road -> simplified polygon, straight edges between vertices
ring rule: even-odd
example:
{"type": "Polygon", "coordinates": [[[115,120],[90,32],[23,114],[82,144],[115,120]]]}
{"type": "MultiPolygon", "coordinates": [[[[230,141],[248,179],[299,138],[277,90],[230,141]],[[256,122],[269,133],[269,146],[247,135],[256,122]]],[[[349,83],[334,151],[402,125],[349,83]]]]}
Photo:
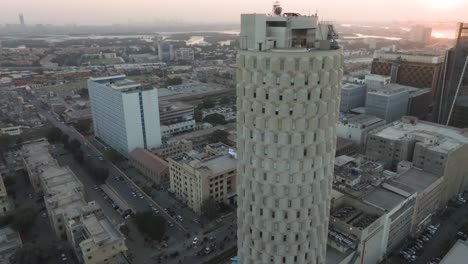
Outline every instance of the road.
{"type": "MultiPolygon", "coordinates": [[[[182,222],[178,222],[166,212],[164,211],[164,207],[147,195],[122,171],[104,157],[101,148],[95,140],[90,141],[73,128],[66,125],[56,118],[55,115],[39,107],[37,107],[40,114],[47,119],[53,125],[58,128],[71,139],[77,139],[81,144],[81,148],[87,161],[92,163],[99,167],[109,169],[109,176],[105,183],[111,188],[136,212],[148,211],[150,209],[149,205],[159,208],[160,214],[167,220],[177,225],[169,229],[170,238],[169,243],[169,249],[158,251],[153,250],[149,255],[143,241],[138,245],[129,245],[129,249],[135,256],[134,263],[157,263],[157,257],[161,255],[167,255],[174,252],[178,252],[180,256],[173,258],[164,258],[163,263],[173,264],[184,263],[200,263],[208,259],[213,256],[212,254],[207,256],[196,256],[197,251],[203,249],[207,246],[211,246],[214,243],[218,249],[215,253],[221,253],[220,248],[227,249],[235,245],[236,241],[235,236],[235,218],[229,218],[216,229],[209,233],[204,235],[201,227],[190,219],[186,219],[182,222]],[[197,236],[200,238],[212,236],[217,238],[215,242],[194,248],[188,248],[192,243],[193,237],[197,236]],[[143,199],[132,196],[132,190],[135,190],[144,195],[143,199]],[[192,262],[195,257],[197,262],[192,262]],[[102,160],[98,159],[102,156],[102,160]]],[[[93,180],[77,165],[72,168],[80,179],[85,187],[87,193],[92,200],[96,200],[101,206],[105,212],[112,220],[115,224],[130,220],[125,220],[104,200],[100,191],[93,188],[95,184],[93,180]]],[[[164,201],[164,205],[171,204],[171,209],[183,215],[188,213],[181,213],[186,211],[179,202],[171,201],[168,197],[167,193],[160,192],[155,195],[159,201],[164,201]]],[[[71,164],[74,162],[61,159],[66,165],[71,164]]],[[[134,228],[134,233],[139,232],[134,228]]]]}

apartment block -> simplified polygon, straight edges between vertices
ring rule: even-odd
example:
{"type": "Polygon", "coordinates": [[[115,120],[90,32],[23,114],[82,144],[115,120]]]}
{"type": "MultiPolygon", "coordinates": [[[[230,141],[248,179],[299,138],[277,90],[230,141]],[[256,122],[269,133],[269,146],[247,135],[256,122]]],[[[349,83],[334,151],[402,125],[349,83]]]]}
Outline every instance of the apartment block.
{"type": "Polygon", "coordinates": [[[385,121],[382,119],[375,116],[367,115],[344,115],[341,116],[336,129],[337,136],[346,139],[350,140],[354,143],[358,145],[365,144],[367,140],[367,136],[370,131],[381,126],[385,126],[385,121]]]}
{"type": "Polygon", "coordinates": [[[413,117],[403,117],[401,120],[377,129],[371,132],[368,137],[366,155],[370,158],[384,162],[386,168],[396,170],[399,162],[404,161],[411,161],[414,167],[422,169],[423,171],[432,173],[438,176],[444,176],[444,191],[440,202],[443,206],[450,198],[463,191],[468,187],[468,167],[459,165],[465,163],[468,159],[468,134],[464,130],[419,120],[413,117]]]}
{"type": "Polygon", "coordinates": [[[192,151],[168,158],[169,163],[170,181],[170,190],[175,194],[176,198],[186,204],[190,208],[197,213],[201,213],[202,203],[210,198],[221,203],[232,204],[236,204],[236,168],[237,162],[234,150],[222,143],[208,144],[202,152],[192,151]]]}

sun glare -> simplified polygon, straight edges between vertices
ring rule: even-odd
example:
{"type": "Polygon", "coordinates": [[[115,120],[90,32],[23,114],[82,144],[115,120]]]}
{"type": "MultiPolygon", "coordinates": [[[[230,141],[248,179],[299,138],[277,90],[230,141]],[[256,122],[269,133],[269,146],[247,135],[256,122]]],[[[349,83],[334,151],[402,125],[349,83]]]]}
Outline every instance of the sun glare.
{"type": "Polygon", "coordinates": [[[437,9],[453,9],[459,6],[461,1],[462,0],[431,0],[431,4],[432,8],[437,9]]]}

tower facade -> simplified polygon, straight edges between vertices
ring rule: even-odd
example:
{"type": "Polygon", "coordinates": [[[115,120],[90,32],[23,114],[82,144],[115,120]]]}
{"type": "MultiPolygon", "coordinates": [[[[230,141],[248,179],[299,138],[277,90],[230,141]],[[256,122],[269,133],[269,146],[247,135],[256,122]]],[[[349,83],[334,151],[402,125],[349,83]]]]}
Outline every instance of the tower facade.
{"type": "Polygon", "coordinates": [[[335,128],[339,113],[341,78],[343,74],[343,55],[335,40],[336,35],[331,25],[317,24],[318,16],[304,16],[294,13],[282,13],[280,7],[275,7],[272,15],[246,14],[241,16],[241,46],[237,57],[238,163],[237,171],[238,175],[238,248],[239,262],[243,264],[279,263],[325,263],[329,212],[336,138],[335,128]]]}

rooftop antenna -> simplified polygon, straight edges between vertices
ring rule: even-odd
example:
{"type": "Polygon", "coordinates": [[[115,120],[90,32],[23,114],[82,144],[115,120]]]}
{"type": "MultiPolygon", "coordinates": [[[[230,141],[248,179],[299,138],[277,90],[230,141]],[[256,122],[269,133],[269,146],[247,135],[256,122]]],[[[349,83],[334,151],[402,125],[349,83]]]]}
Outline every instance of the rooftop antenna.
{"type": "Polygon", "coordinates": [[[282,9],[280,5],[279,1],[275,1],[274,3],[273,1],[273,6],[271,15],[274,16],[281,16],[283,10],[282,9]]]}

